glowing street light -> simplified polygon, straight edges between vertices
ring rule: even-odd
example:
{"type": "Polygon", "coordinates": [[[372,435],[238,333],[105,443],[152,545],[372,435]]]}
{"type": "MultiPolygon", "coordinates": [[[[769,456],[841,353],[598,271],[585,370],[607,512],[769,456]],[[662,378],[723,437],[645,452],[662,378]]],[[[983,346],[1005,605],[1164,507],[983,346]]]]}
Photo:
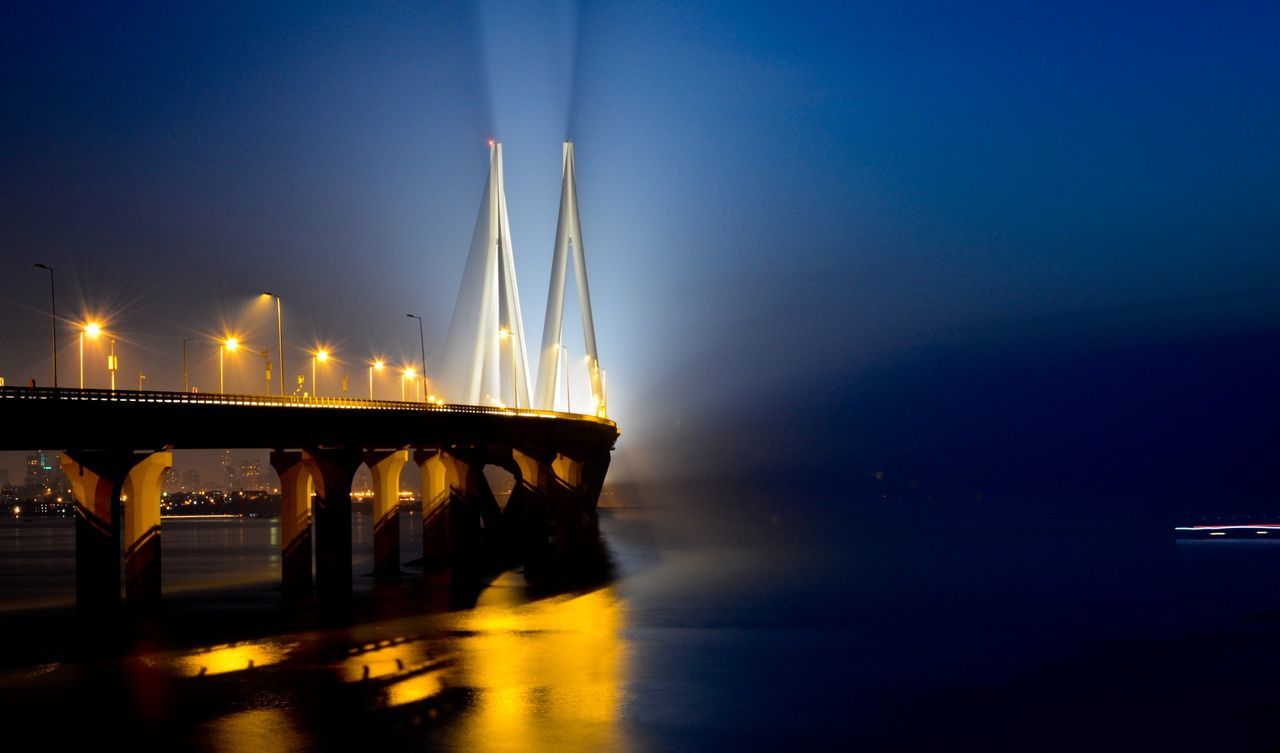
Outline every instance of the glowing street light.
{"type": "Polygon", "coordinates": [[[102,332],[101,324],[91,321],[83,326],[79,334],[79,387],[83,390],[85,386],[84,379],[84,339],[86,335],[91,339],[97,339],[102,332]]]}
{"type": "MultiPolygon", "coordinates": [[[[406,388],[405,386],[406,380],[414,380],[417,373],[413,367],[407,367],[403,369],[402,374],[401,386],[402,396],[401,402],[406,401],[406,388]]],[[[417,382],[415,380],[414,382],[416,391],[417,382]]]]}
{"type": "Polygon", "coordinates": [[[318,349],[313,353],[312,362],[312,373],[311,377],[312,397],[318,397],[318,389],[316,379],[316,362],[324,363],[328,361],[330,357],[330,353],[324,349],[318,349]]]}
{"type": "Polygon", "coordinates": [[[369,399],[374,400],[374,384],[373,379],[375,370],[380,371],[384,368],[385,364],[381,359],[376,359],[370,364],[369,371],[369,399]]]}
{"type": "Polygon", "coordinates": [[[108,369],[110,373],[110,387],[111,391],[115,391],[116,387],[116,372],[118,368],[118,360],[115,351],[116,340],[115,337],[110,337],[110,353],[108,359],[108,369]]]}
{"type": "Polygon", "coordinates": [[[238,349],[240,344],[238,339],[234,337],[228,337],[219,342],[219,394],[225,394],[224,371],[224,354],[227,352],[235,353],[238,349]]]}
{"type": "Polygon", "coordinates": [[[511,344],[512,364],[513,409],[519,410],[518,401],[517,370],[517,356],[515,340],[511,332],[508,328],[504,327],[499,330],[499,335],[500,339],[509,340],[511,344]]]}

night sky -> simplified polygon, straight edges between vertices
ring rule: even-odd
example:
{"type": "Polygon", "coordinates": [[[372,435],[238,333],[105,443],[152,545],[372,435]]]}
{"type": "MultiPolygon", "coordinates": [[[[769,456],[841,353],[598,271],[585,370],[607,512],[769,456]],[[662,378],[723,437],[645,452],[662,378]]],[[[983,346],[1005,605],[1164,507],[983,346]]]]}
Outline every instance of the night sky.
{"type": "MultiPolygon", "coordinates": [[[[417,360],[417,330],[405,311],[425,316],[428,363],[440,356],[482,192],[489,137],[505,143],[507,194],[531,358],[540,340],[559,192],[561,140],[575,140],[584,235],[602,364],[608,371],[610,410],[623,432],[610,476],[619,482],[695,478],[813,491],[861,488],[877,470],[894,491],[1095,508],[1157,511],[1173,495],[1184,510],[1273,510],[1280,501],[1280,8],[1275,3],[850,4],[377,4],[141,4],[124,7],[9,2],[0,16],[0,373],[10,384],[49,383],[48,278],[35,261],[58,270],[61,384],[77,383],[75,323],[88,314],[105,317],[119,341],[121,387],[181,388],[181,339],[192,336],[192,380],[204,390],[216,389],[216,336],[232,328],[257,350],[274,346],[274,320],[256,294],[268,288],[282,295],[291,380],[317,342],[334,347],[359,394],[370,355],[417,360]]],[[[260,362],[246,356],[228,369],[229,391],[258,389],[260,362]]],[[[87,357],[89,386],[105,386],[105,353],[95,344],[87,357]]],[[[582,354],[576,308],[566,307],[569,352],[582,354]]],[[[587,402],[585,377],[576,378],[575,401],[587,402]]],[[[399,398],[391,379],[379,391],[399,398]]]]}

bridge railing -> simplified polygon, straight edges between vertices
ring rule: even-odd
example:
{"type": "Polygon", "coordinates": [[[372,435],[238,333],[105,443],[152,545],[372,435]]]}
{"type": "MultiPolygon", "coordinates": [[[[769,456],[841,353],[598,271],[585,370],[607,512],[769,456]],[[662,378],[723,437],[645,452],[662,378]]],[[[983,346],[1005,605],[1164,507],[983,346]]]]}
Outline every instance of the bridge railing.
{"type": "Polygon", "coordinates": [[[92,389],[6,386],[0,388],[0,401],[38,401],[183,404],[192,405],[226,405],[233,406],[385,410],[481,414],[583,420],[613,425],[610,420],[586,414],[445,403],[430,403],[308,396],[281,396],[184,392],[92,389]]]}

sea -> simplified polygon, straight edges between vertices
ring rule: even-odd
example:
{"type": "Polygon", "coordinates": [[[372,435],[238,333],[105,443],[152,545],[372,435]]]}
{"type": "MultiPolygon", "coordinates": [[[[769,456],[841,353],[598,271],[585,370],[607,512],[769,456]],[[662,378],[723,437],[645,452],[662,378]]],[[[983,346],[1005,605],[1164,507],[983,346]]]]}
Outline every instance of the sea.
{"type": "Polygon", "coordinates": [[[463,594],[412,563],[421,551],[421,520],[402,512],[403,578],[389,585],[372,579],[372,521],[360,511],[353,515],[354,605],[340,613],[286,599],[279,590],[280,532],[275,519],[165,519],[162,526],[163,606],[105,617],[78,613],[74,607],[74,523],[66,519],[13,519],[0,522],[0,721],[10,740],[28,739],[55,750],[72,744],[197,751],[422,750],[463,751],[1280,751],[1280,651],[1280,534],[1180,538],[1168,525],[1030,521],[993,516],[845,509],[839,499],[798,501],[784,497],[745,505],[707,493],[624,503],[600,513],[608,565],[595,581],[553,591],[532,591],[518,568],[494,574],[486,585],[463,594]]]}

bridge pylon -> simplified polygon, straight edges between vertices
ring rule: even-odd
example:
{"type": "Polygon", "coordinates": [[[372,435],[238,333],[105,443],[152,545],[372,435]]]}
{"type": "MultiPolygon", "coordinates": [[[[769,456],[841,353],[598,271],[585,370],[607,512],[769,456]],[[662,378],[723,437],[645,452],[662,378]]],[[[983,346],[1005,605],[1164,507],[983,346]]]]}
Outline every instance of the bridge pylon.
{"type": "Polygon", "coordinates": [[[491,143],[489,172],[482,202],[446,342],[439,385],[447,401],[472,405],[530,407],[529,369],[504,184],[502,143],[491,143]]]}
{"type": "Polygon", "coordinates": [[[562,189],[538,371],[535,404],[541,410],[555,410],[557,386],[569,378],[562,372],[570,367],[562,356],[563,338],[563,312],[568,261],[572,258],[582,323],[587,363],[587,375],[593,402],[591,413],[602,417],[608,414],[603,371],[600,366],[593,320],[576,186],[576,170],[573,142],[565,142],[563,146],[562,189]]]}

